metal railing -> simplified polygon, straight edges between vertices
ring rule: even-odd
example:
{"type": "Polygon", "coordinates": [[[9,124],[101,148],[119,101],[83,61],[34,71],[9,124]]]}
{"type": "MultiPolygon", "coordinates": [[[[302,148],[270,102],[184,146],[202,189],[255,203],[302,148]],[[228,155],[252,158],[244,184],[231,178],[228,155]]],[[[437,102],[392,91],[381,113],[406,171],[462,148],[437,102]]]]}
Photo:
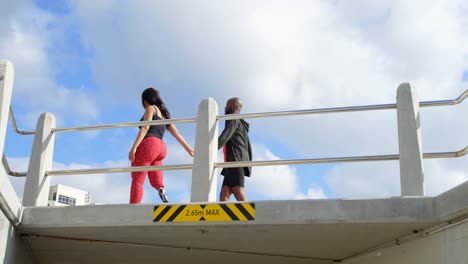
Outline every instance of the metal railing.
{"type": "Polygon", "coordinates": [[[159,120],[148,121],[132,122],[112,124],[97,125],[87,126],[76,127],[64,128],[55,128],[51,131],[55,133],[60,132],[70,132],[85,131],[94,130],[109,129],[118,128],[135,127],[149,125],[165,125],[174,124],[189,123],[193,123],[197,122],[197,118],[179,118],[181,119],[159,120]]]}
{"type": "MultiPolygon", "coordinates": [[[[11,94],[13,86],[13,69],[11,63],[6,62],[5,72],[11,75],[11,79],[7,82],[0,82],[1,104],[2,117],[6,116],[8,109],[11,123],[15,132],[21,135],[35,135],[27,173],[11,171],[7,158],[2,155],[2,160],[5,170],[11,175],[19,177],[27,174],[24,196],[22,202],[26,206],[47,206],[47,198],[44,194],[49,191],[50,185],[47,176],[106,173],[158,170],[173,170],[192,169],[191,202],[197,202],[216,201],[216,168],[305,164],[399,160],[401,196],[424,196],[424,183],[423,158],[448,158],[466,156],[468,147],[457,151],[432,153],[422,153],[420,118],[420,107],[448,106],[460,104],[468,97],[468,90],[465,90],[457,99],[420,102],[417,96],[417,91],[415,86],[409,83],[401,83],[396,90],[396,104],[369,105],[312,109],[218,116],[218,104],[211,98],[202,100],[199,106],[197,118],[193,118],[123,123],[75,127],[55,128],[56,123],[54,115],[50,113],[42,113],[38,120],[35,131],[26,131],[18,128],[11,106],[11,94]],[[385,110],[396,109],[397,117],[398,138],[399,154],[368,156],[336,157],[325,158],[232,162],[216,162],[218,153],[218,121],[240,119],[295,116],[317,114],[341,113],[385,110]],[[195,141],[196,153],[193,164],[166,165],[162,166],[82,169],[58,170],[52,170],[55,133],[133,127],[144,125],[161,125],[182,123],[197,122],[195,141]]],[[[6,123],[2,118],[2,141],[5,137],[6,123]]]]}
{"type": "MultiPolygon", "coordinates": [[[[237,162],[231,162],[215,163],[215,168],[231,168],[240,167],[263,166],[292,165],[312,164],[329,163],[344,163],[382,161],[398,160],[400,155],[394,154],[392,155],[381,155],[369,156],[347,157],[326,158],[310,159],[297,159],[277,160],[259,161],[237,162]]],[[[109,168],[84,169],[66,170],[55,170],[46,172],[46,175],[51,176],[60,176],[75,175],[92,174],[111,173],[134,172],[160,170],[188,170],[193,168],[193,164],[181,164],[179,165],[144,166],[131,167],[109,168]]],[[[458,151],[448,152],[424,153],[424,159],[461,157],[468,153],[468,146],[463,149],[458,151]]],[[[22,177],[26,176],[26,173],[15,173],[17,174],[12,176],[22,177]]]]}
{"type": "MultiPolygon", "coordinates": [[[[225,120],[245,119],[260,118],[275,117],[296,116],[302,115],[321,114],[325,114],[347,112],[353,112],[370,111],[383,110],[396,109],[398,104],[380,104],[378,105],[366,105],[360,106],[340,107],[328,108],[310,109],[304,110],[286,111],[266,112],[260,113],[238,114],[220,116],[216,119],[220,121],[225,120]]],[[[468,96],[468,88],[458,97],[454,99],[447,100],[429,101],[424,101],[419,103],[419,107],[425,107],[446,106],[455,105],[459,104],[465,100],[468,96]]]]}
{"type": "MultiPolygon", "coordinates": [[[[215,163],[215,168],[234,168],[239,167],[262,166],[295,165],[310,164],[333,163],[346,163],[363,162],[384,161],[399,160],[399,154],[393,154],[391,155],[357,156],[353,157],[318,158],[316,159],[295,159],[277,160],[259,161],[237,162],[229,162],[215,163]]],[[[46,175],[51,176],[60,176],[75,175],[92,174],[111,173],[134,172],[160,170],[188,170],[193,168],[193,164],[182,164],[178,165],[145,166],[130,167],[108,168],[85,169],[55,170],[46,172],[46,175]]],[[[465,156],[468,152],[468,146],[458,151],[446,152],[424,153],[423,156],[425,159],[446,158],[452,158],[465,156]]],[[[25,177],[27,172],[12,172],[4,155],[2,161],[8,174],[17,177],[25,177]]]]}
{"type": "MultiPolygon", "coordinates": [[[[67,170],[59,170],[45,172],[47,176],[60,176],[86,174],[114,173],[129,172],[149,171],[164,170],[187,170],[192,169],[193,165],[191,164],[181,164],[179,165],[172,165],[150,166],[139,166],[131,167],[109,168],[83,169],[67,170]]],[[[3,154],[2,159],[3,166],[8,175],[16,177],[23,177],[27,176],[27,172],[20,172],[12,171],[6,158],[3,154]]]]}
{"type": "Polygon", "coordinates": [[[59,170],[47,171],[45,175],[52,176],[64,176],[69,175],[90,174],[113,173],[132,172],[151,171],[155,171],[159,170],[163,171],[172,170],[189,170],[193,168],[193,164],[180,164],[178,165],[171,165],[149,166],[139,166],[131,167],[109,168],[86,169],[66,170],[59,170]]]}
{"type": "Polygon", "coordinates": [[[7,174],[11,176],[18,177],[24,177],[28,174],[25,172],[19,172],[13,171],[11,170],[8,162],[4,154],[2,156],[2,163],[4,167],[7,174]]]}
{"type": "MultiPolygon", "coordinates": [[[[233,162],[225,162],[215,163],[215,168],[229,168],[251,166],[267,166],[290,165],[332,163],[365,162],[399,160],[399,154],[392,154],[390,155],[358,156],[309,159],[294,159],[280,160],[233,162]]],[[[257,113],[217,116],[218,121],[225,120],[229,120],[255,118],[278,117],[317,114],[369,111],[395,109],[397,108],[397,104],[382,104],[378,105],[370,105],[343,107],[313,109],[290,111],[284,111],[257,113]]],[[[155,166],[133,167],[107,168],[86,169],[56,170],[47,171],[46,175],[51,176],[70,175],[89,174],[112,173],[130,172],[160,170],[186,170],[194,168],[192,164],[184,164],[180,165],[169,165],[155,166]]],[[[161,125],[187,123],[197,122],[197,118],[182,118],[178,119],[149,121],[110,124],[62,128],[55,128],[51,130],[54,132],[70,132],[116,128],[135,127],[145,125],[161,125]]],[[[419,102],[420,107],[450,106],[459,104],[465,100],[468,96],[468,88],[457,98],[448,100],[428,101],[419,102]]],[[[441,158],[449,158],[460,157],[466,155],[468,151],[468,147],[457,151],[447,152],[424,153],[422,157],[426,159],[441,158]]],[[[10,119],[15,132],[23,135],[34,134],[36,131],[24,131],[17,128],[12,109],[10,107],[10,119]]],[[[22,177],[26,176],[26,172],[12,172],[4,155],[2,161],[9,175],[17,177],[22,177]]]]}
{"type": "Polygon", "coordinates": [[[9,114],[10,121],[14,131],[18,134],[23,135],[31,135],[35,134],[35,132],[34,130],[28,131],[22,130],[17,127],[17,125],[12,108],[10,105],[9,114]]]}
{"type": "MultiPolygon", "coordinates": [[[[241,114],[218,116],[216,120],[220,121],[227,120],[275,117],[296,116],[302,115],[321,114],[347,112],[351,112],[370,111],[396,109],[398,105],[394,104],[380,104],[378,105],[366,105],[360,106],[340,107],[326,108],[312,109],[288,111],[281,111],[257,113],[241,114]]],[[[86,126],[63,128],[57,128],[53,129],[53,132],[71,132],[93,130],[107,129],[116,128],[135,127],[143,125],[162,125],[184,123],[192,123],[198,120],[195,118],[180,118],[182,119],[161,120],[153,121],[133,122],[110,124],[86,126]]],[[[419,103],[419,107],[424,107],[447,106],[460,104],[462,102],[468,97],[468,88],[458,97],[454,99],[431,101],[424,101],[419,103]]],[[[36,132],[34,130],[26,131],[18,128],[11,106],[10,108],[10,121],[15,132],[21,135],[30,135],[36,132]]]]}
{"type": "MultiPolygon", "coordinates": [[[[366,156],[344,157],[327,158],[309,159],[298,159],[278,160],[256,161],[230,162],[215,163],[215,168],[233,168],[240,167],[263,166],[290,165],[312,164],[329,163],[346,163],[363,162],[378,161],[382,161],[399,160],[399,154],[394,154],[392,155],[382,155],[366,156]]],[[[425,159],[444,158],[451,158],[465,156],[468,152],[468,146],[458,151],[449,152],[424,153],[423,156],[425,159]]]]}

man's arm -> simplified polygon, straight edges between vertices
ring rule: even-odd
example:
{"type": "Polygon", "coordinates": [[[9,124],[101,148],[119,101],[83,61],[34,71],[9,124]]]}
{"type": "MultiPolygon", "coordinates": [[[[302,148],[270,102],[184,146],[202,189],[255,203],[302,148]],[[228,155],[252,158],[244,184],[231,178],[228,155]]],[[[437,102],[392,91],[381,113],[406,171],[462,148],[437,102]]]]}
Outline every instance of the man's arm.
{"type": "Polygon", "coordinates": [[[221,149],[229,140],[233,135],[237,127],[237,120],[227,120],[225,124],[225,127],[218,139],[218,149],[221,149]]]}

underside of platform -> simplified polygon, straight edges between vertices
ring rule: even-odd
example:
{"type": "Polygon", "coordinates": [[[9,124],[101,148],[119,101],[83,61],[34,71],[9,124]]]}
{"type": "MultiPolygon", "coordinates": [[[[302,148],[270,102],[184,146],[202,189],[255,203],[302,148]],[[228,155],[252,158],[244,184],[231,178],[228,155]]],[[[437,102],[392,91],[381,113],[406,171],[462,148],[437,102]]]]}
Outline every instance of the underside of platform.
{"type": "Polygon", "coordinates": [[[453,220],[465,217],[468,207],[468,184],[466,183],[438,197],[399,197],[384,199],[352,200],[311,200],[289,201],[267,201],[255,202],[255,221],[234,221],[212,222],[200,221],[180,223],[164,222],[153,222],[154,205],[105,205],[55,208],[47,207],[35,207],[25,208],[20,230],[38,263],[213,263],[217,262],[228,263],[335,263],[371,250],[380,246],[398,242],[402,238],[416,235],[432,228],[446,224],[453,220]]]}

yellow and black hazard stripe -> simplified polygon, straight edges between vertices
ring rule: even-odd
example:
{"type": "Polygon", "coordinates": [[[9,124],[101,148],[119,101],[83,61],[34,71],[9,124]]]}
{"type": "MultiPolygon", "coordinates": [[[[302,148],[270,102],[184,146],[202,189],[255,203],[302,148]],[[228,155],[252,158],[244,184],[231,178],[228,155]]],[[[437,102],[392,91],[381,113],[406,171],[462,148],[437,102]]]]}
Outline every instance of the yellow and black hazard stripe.
{"type": "Polygon", "coordinates": [[[153,214],[153,222],[188,222],[211,221],[255,221],[255,203],[222,203],[220,204],[202,204],[168,205],[159,205],[154,207],[153,214]]]}
{"type": "MultiPolygon", "coordinates": [[[[242,216],[238,217],[239,214],[235,212],[235,209],[231,207],[226,204],[220,204],[221,208],[226,212],[233,221],[240,221],[243,215],[248,220],[246,221],[250,221],[254,220],[254,218],[246,209],[243,204],[237,203],[233,204],[230,204],[236,207],[238,209],[242,216]]],[[[255,208],[255,206],[253,203],[249,205],[253,208],[255,208]]]]}
{"type": "Polygon", "coordinates": [[[186,205],[176,205],[170,206],[172,205],[166,206],[162,205],[164,206],[155,206],[154,209],[154,213],[156,213],[160,207],[163,208],[162,211],[160,209],[160,213],[152,220],[155,222],[159,222],[162,220],[161,219],[165,218],[165,220],[161,222],[171,222],[185,209],[186,205]],[[167,213],[173,209],[175,208],[176,210],[169,214],[167,213]]]}

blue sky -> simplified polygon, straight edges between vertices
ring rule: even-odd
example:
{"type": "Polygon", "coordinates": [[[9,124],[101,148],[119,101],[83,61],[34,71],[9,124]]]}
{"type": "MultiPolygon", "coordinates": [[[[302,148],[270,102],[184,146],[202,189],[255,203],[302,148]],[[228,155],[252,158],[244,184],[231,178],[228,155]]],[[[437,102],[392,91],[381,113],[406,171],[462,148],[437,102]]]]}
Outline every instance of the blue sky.
{"type": "MultiPolygon", "coordinates": [[[[12,103],[20,128],[33,129],[40,113],[48,111],[56,115],[58,127],[138,121],[143,112],[139,96],[146,87],[158,87],[174,117],[195,117],[199,101],[212,96],[218,103],[221,115],[226,99],[237,95],[244,100],[244,113],[395,102],[396,87],[403,82],[410,81],[416,85],[421,100],[453,99],[467,89],[468,55],[467,2],[454,0],[428,3],[421,1],[352,1],[251,1],[221,2],[215,5],[209,1],[44,1],[21,0],[6,5],[0,13],[0,28],[5,33],[0,36],[0,57],[13,61],[16,72],[12,103]]],[[[392,154],[398,151],[395,111],[384,112],[250,120],[255,160],[329,157],[363,155],[392,154]]],[[[399,195],[398,163],[394,162],[310,165],[255,168],[253,176],[246,183],[249,199],[359,198],[399,195]]],[[[128,166],[127,153],[137,133],[136,127],[95,132],[57,134],[54,155],[54,169],[128,166]]],[[[462,114],[467,110],[466,103],[460,106],[421,110],[423,150],[427,152],[458,150],[465,146],[468,123],[462,114]]],[[[53,181],[90,191],[95,201],[105,203],[127,203],[130,180],[129,174],[54,177],[53,181]]],[[[429,195],[440,193],[468,179],[466,158],[450,160],[425,161],[426,191],[429,195]]],[[[10,129],[7,135],[5,153],[16,170],[26,170],[33,137],[16,135],[10,129]]],[[[190,171],[165,172],[166,187],[172,202],[188,202],[190,195],[190,171]]],[[[168,134],[165,139],[170,150],[165,164],[188,163],[192,160],[168,134]]],[[[195,125],[178,125],[183,135],[193,147],[195,125]]],[[[144,202],[160,202],[146,182],[144,202]]],[[[22,196],[23,180],[13,179],[18,194],[22,196]]]]}

